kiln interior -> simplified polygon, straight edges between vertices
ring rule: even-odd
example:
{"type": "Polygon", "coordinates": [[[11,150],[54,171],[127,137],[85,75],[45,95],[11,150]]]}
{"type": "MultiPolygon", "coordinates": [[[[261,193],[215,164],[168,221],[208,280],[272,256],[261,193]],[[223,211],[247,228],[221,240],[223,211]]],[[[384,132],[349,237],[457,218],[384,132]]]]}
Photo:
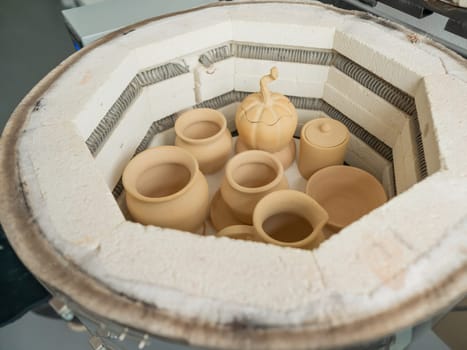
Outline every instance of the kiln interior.
{"type": "MultiPolygon", "coordinates": [[[[250,93],[258,90],[258,81],[273,65],[278,66],[280,73],[279,80],[272,85],[273,89],[288,96],[299,111],[299,124],[296,134],[298,138],[301,126],[310,119],[323,116],[336,119],[344,123],[352,134],[346,158],[347,163],[370,172],[381,181],[390,197],[402,192],[428,175],[422,136],[414,98],[402,90],[360,65],[358,59],[352,60],[335,49],[278,45],[230,41],[180,57],[175,57],[172,62],[153,67],[140,69],[124,89],[112,106],[86,138],[86,144],[96,159],[96,166],[100,169],[117,200],[122,193],[121,172],[132,156],[149,147],[162,144],[173,144],[174,136],[172,128],[179,112],[189,108],[206,107],[222,110],[228,121],[229,129],[235,134],[234,115],[239,102],[250,93]]],[[[332,37],[324,46],[334,48],[336,38],[332,37]]],[[[427,124],[425,133],[430,132],[427,124]]]]}

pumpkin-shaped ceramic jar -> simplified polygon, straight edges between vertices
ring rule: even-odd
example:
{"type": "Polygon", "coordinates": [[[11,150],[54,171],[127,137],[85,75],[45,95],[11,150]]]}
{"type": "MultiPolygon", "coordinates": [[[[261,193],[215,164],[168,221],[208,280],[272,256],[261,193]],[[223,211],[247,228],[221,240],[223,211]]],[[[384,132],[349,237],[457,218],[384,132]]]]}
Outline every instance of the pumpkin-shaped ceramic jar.
{"type": "Polygon", "coordinates": [[[293,137],[297,124],[298,117],[295,108],[288,98],[282,94],[270,92],[267,86],[270,82],[277,79],[278,75],[278,71],[276,67],[272,67],[270,74],[263,77],[260,82],[260,92],[251,94],[245,98],[237,109],[235,121],[239,137],[248,149],[256,149],[271,152],[277,152],[287,147],[293,137]]]}

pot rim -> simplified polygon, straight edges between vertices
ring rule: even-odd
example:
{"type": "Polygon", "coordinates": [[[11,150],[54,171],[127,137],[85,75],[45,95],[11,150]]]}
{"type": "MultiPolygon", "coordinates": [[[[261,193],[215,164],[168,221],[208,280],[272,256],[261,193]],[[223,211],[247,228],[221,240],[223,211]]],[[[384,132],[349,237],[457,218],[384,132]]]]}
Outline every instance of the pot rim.
{"type": "Polygon", "coordinates": [[[226,119],[222,113],[214,109],[208,108],[197,108],[185,112],[180,115],[177,119],[175,123],[174,129],[176,136],[187,143],[194,144],[208,144],[217,139],[221,137],[225,132],[227,128],[227,123],[226,119]],[[192,125],[198,122],[212,122],[219,126],[220,128],[215,134],[205,138],[192,138],[187,136],[184,132],[185,128],[192,125]],[[200,113],[203,117],[205,115],[202,113],[206,113],[205,117],[199,120],[195,120],[193,114],[200,113]],[[212,116],[212,118],[207,118],[208,116],[212,116]],[[194,122],[190,123],[191,119],[194,122]],[[210,112],[208,114],[206,112],[210,112]]]}
{"type": "Polygon", "coordinates": [[[260,150],[250,150],[239,153],[229,160],[225,168],[225,178],[231,187],[240,192],[252,194],[263,192],[278,186],[284,176],[284,170],[282,164],[277,157],[268,152],[260,150]],[[241,165],[252,164],[263,164],[269,166],[273,165],[276,175],[273,180],[266,184],[258,187],[247,187],[239,184],[234,178],[233,172],[241,165]],[[254,162],[250,160],[254,158],[254,162]]]}
{"type": "MultiPolygon", "coordinates": [[[[314,210],[319,211],[319,214],[322,218],[318,225],[313,225],[313,231],[305,238],[297,241],[289,242],[285,242],[277,240],[270,236],[263,228],[264,221],[260,223],[259,215],[256,209],[253,215],[253,223],[254,227],[258,227],[257,232],[266,242],[288,247],[302,248],[307,246],[317,239],[324,226],[329,218],[329,216],[325,209],[311,197],[306,194],[296,190],[288,189],[275,191],[267,195],[260,200],[256,206],[256,208],[261,207],[267,200],[271,200],[271,197],[276,197],[281,195],[289,197],[287,199],[293,198],[305,204],[308,202],[314,206],[314,210]]],[[[303,215],[297,215],[300,216],[306,219],[303,215]]],[[[282,213],[287,213],[285,209],[282,213]]],[[[312,223],[307,220],[311,224],[312,223]]]]}
{"type": "Polygon", "coordinates": [[[196,180],[196,175],[199,170],[199,166],[195,157],[187,151],[177,146],[158,146],[145,150],[137,155],[128,163],[123,172],[122,178],[122,182],[126,192],[137,199],[146,202],[156,203],[168,201],[179,197],[191,188],[196,180]],[[176,192],[166,196],[156,197],[151,197],[141,194],[137,189],[136,183],[140,175],[151,168],[163,164],[178,164],[183,166],[190,171],[190,178],[183,188],[176,192]],[[153,161],[150,166],[146,167],[135,175],[133,172],[138,164],[144,163],[146,158],[150,157],[154,157],[155,153],[162,153],[160,152],[176,153],[183,154],[189,164],[185,164],[181,162],[174,161],[166,162],[161,161],[159,162],[153,161]]]}

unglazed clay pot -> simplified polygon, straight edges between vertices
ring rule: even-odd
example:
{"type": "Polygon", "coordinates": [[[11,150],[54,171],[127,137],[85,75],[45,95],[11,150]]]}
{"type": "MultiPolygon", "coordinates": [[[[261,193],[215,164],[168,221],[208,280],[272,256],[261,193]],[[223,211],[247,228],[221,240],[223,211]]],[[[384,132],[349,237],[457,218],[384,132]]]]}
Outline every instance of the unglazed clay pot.
{"type": "Polygon", "coordinates": [[[232,150],[232,137],[227,127],[227,123],[223,114],[216,110],[207,108],[200,108],[187,111],[180,116],[176,121],[174,129],[176,134],[175,145],[184,148],[194,155],[198,162],[201,171],[206,174],[214,173],[222,167],[228,159],[232,150]]]}
{"type": "Polygon", "coordinates": [[[238,154],[231,159],[226,165],[224,178],[223,178],[220,189],[221,195],[228,207],[232,209],[232,212],[241,222],[251,224],[253,212],[254,208],[260,199],[271,192],[288,188],[288,182],[285,176],[282,165],[276,157],[267,152],[256,150],[250,150],[238,154]]]}
{"type": "Polygon", "coordinates": [[[285,148],[292,139],[297,125],[298,118],[295,108],[288,98],[281,94],[270,92],[267,86],[270,82],[277,79],[278,75],[277,67],[272,67],[270,74],[263,77],[260,82],[260,92],[251,94],[245,98],[237,109],[235,121],[239,137],[248,149],[255,149],[264,150],[270,152],[277,152],[285,148]]]}
{"type": "MultiPolygon", "coordinates": [[[[295,159],[296,147],[294,139],[292,139],[286,147],[276,152],[270,153],[277,157],[282,164],[284,169],[286,169],[292,164],[295,159]]],[[[249,150],[246,145],[238,137],[235,146],[235,152],[240,153],[249,150]]]]}
{"type": "Polygon", "coordinates": [[[132,159],[124,170],[122,179],[126,194],[126,201],[129,212],[134,220],[146,225],[153,225],[194,232],[198,230],[203,224],[207,215],[209,201],[208,194],[208,185],[204,175],[200,172],[197,161],[192,154],[181,148],[174,146],[160,146],[143,151],[132,159]]]}
{"type": "Polygon", "coordinates": [[[302,128],[301,133],[299,154],[298,161],[298,168],[302,176],[307,179],[315,172],[320,169],[330,166],[343,164],[346,150],[350,137],[347,127],[338,121],[330,118],[319,118],[307,122],[302,128]]]}
{"type": "Polygon", "coordinates": [[[225,236],[233,238],[254,240],[284,246],[309,249],[317,248],[324,239],[322,230],[328,219],[328,214],[315,200],[303,193],[293,190],[281,190],[269,194],[259,201],[254,210],[252,226],[246,225],[238,225],[230,226],[218,232],[217,236],[225,236]]]}
{"type": "Polygon", "coordinates": [[[327,225],[332,232],[336,232],[350,224],[369,212],[387,202],[387,197],[383,187],[379,181],[372,175],[358,168],[347,166],[332,166],[320,170],[311,176],[307,183],[306,189],[306,193],[316,200],[329,214],[329,221],[327,225]]]}
{"type": "Polygon", "coordinates": [[[242,224],[242,223],[234,214],[232,210],[225,202],[221,194],[219,189],[213,197],[211,201],[210,208],[210,218],[212,225],[217,232],[228,226],[242,224]]]}

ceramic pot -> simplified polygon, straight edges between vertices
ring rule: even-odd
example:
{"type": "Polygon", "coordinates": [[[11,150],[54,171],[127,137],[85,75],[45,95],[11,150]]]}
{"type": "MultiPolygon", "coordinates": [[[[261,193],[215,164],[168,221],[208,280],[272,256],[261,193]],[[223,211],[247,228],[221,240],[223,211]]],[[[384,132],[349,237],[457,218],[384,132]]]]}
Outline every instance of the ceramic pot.
{"type": "Polygon", "coordinates": [[[300,144],[298,162],[298,168],[301,175],[307,180],[315,171],[333,165],[343,165],[345,154],[350,137],[348,129],[340,122],[330,118],[318,118],[308,122],[302,127],[301,132],[300,144]]]}
{"type": "Polygon", "coordinates": [[[174,146],[160,146],[143,151],[132,159],[125,168],[122,179],[126,194],[126,203],[133,220],[146,225],[153,225],[194,232],[202,226],[207,215],[209,202],[208,193],[208,185],[204,176],[199,170],[198,164],[194,156],[184,149],[174,146]]]}
{"type": "Polygon", "coordinates": [[[297,125],[298,118],[295,108],[288,98],[281,94],[270,92],[267,86],[270,82],[277,79],[278,75],[277,67],[272,67],[270,74],[263,77],[260,82],[260,92],[251,94],[244,99],[238,108],[236,113],[235,122],[239,137],[248,149],[253,149],[264,150],[270,152],[277,152],[285,148],[292,139],[297,125]]]}
{"type": "Polygon", "coordinates": [[[227,127],[227,123],[223,114],[216,110],[204,108],[190,110],[184,113],[176,120],[174,129],[176,134],[175,145],[185,149],[194,155],[198,162],[200,169],[204,174],[208,174],[216,172],[223,167],[230,156],[232,151],[232,137],[227,127]]]}
{"type": "MultiPolygon", "coordinates": [[[[293,163],[295,159],[296,149],[296,144],[293,138],[286,147],[277,152],[270,153],[279,159],[283,166],[284,170],[288,168],[293,163]]],[[[235,146],[235,152],[240,153],[249,150],[246,145],[238,137],[235,146]]]]}
{"type": "Polygon", "coordinates": [[[347,166],[332,166],[320,170],[313,174],[307,182],[306,193],[316,200],[329,214],[329,220],[327,225],[332,232],[337,232],[387,201],[387,197],[383,187],[379,181],[372,175],[358,168],[347,166]]]}
{"type": "Polygon", "coordinates": [[[255,207],[259,200],[269,193],[282,189],[288,188],[288,182],[285,176],[282,165],[276,157],[267,152],[255,150],[250,150],[238,154],[231,159],[226,165],[224,178],[223,178],[220,189],[221,195],[228,207],[231,208],[233,215],[238,218],[241,222],[251,224],[254,207],[255,207]]]}
{"type": "Polygon", "coordinates": [[[305,194],[294,190],[281,190],[269,194],[260,200],[255,207],[253,217],[253,225],[240,225],[230,226],[218,232],[217,236],[226,236],[232,238],[245,239],[264,242],[283,246],[308,249],[315,249],[324,239],[322,230],[328,219],[328,215],[324,209],[314,200],[305,194]]]}

